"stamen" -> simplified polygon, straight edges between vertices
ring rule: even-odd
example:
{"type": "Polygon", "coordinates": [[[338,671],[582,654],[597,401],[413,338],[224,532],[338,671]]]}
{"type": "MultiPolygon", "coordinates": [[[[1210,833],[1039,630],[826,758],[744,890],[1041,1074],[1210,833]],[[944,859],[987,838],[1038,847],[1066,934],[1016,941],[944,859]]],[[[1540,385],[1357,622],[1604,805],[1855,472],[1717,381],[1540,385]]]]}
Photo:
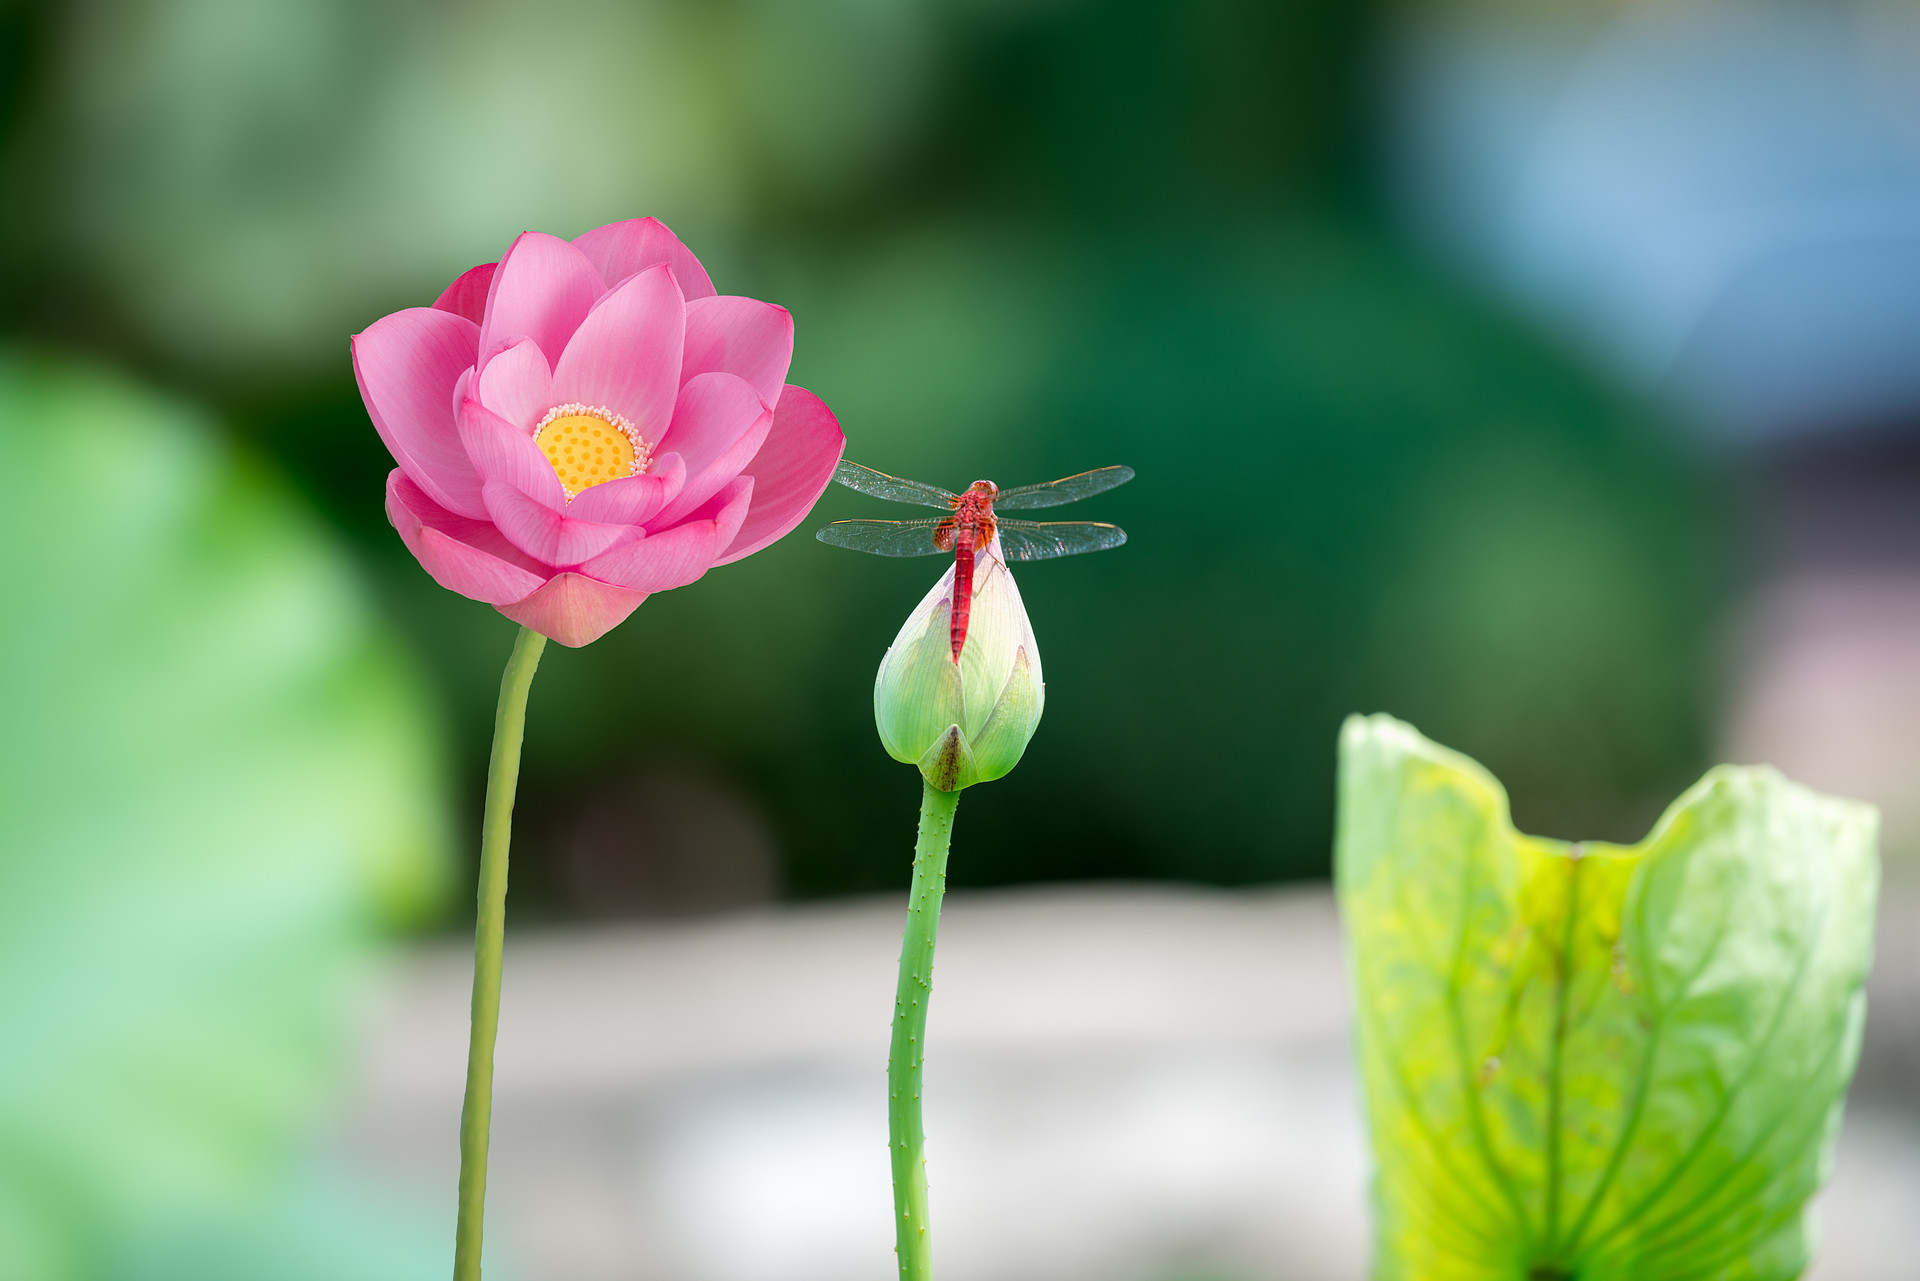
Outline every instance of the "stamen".
{"type": "Polygon", "coordinates": [[[556,473],[569,501],[586,489],[605,482],[647,472],[652,460],[652,447],[628,419],[605,408],[570,402],[550,409],[535,428],[534,439],[556,473]]]}

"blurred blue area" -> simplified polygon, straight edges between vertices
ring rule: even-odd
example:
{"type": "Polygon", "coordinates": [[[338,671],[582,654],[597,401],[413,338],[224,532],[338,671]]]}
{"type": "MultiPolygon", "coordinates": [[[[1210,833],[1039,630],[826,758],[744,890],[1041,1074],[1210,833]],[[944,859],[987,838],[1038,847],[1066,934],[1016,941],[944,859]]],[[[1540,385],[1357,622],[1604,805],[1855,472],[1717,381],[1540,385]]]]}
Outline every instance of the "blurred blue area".
{"type": "Polygon", "coordinates": [[[1439,7],[1402,39],[1397,86],[1398,168],[1417,223],[1480,273],[1584,345],[1631,384],[1667,398],[1708,427],[1743,439],[1793,437],[1845,429],[1905,429],[1920,408],[1920,14],[1909,4],[1851,0],[1806,5],[1758,0],[1707,0],[1660,6],[1439,7]]]}
{"type": "MultiPolygon", "coordinates": [[[[190,1220],[152,1197],[172,1177],[111,1144],[141,1127],[40,1105],[139,1080],[148,1025],[113,983],[135,955],[169,1000],[223,1002],[168,1054],[209,1055],[256,1085],[204,1086],[206,1113],[143,1093],[123,1116],[238,1136],[209,1166],[277,1208],[231,1222],[304,1224],[314,1193],[300,1137],[325,1093],[335,1011],[382,921],[460,926],[499,667],[512,625],[434,586],[386,527],[380,486],[390,463],[358,404],[345,339],[384,312],[425,301],[527,227],[565,234],[650,212],[686,238],[724,290],[789,306],[798,332],[795,375],[841,414],[851,458],[957,487],[1128,462],[1140,477],[1085,513],[1126,525],[1119,552],[1021,570],[1046,659],[1049,714],[1007,780],[973,792],[952,875],[958,885],[1113,876],[1244,884],[1324,875],[1336,726],[1352,710],[1390,710],[1484,761],[1511,785],[1520,824],[1559,835],[1632,839],[1708,761],[1725,604],[1748,556],[1738,518],[1742,459],[1723,442],[1903,426],[1920,396],[1911,12],[1897,5],[1316,0],[12,0],[0,5],[0,387],[15,582],[6,643],[32,651],[13,667],[39,718],[0,729],[0,750],[65,780],[110,780],[83,808],[20,791],[0,858],[22,894],[0,1026],[75,1061],[119,1043],[106,1076],[0,1070],[0,1273],[106,1276],[106,1254],[74,1244],[123,1219],[139,1277],[221,1274],[193,1235],[139,1237],[137,1224],[190,1220]],[[208,601],[271,597],[247,628],[190,592],[155,593],[177,573],[208,601]],[[83,728],[59,690],[111,674],[83,728]],[[68,530],[111,552],[75,571],[68,530]],[[461,854],[436,881],[437,824],[461,854]]],[[[847,554],[802,534],[697,584],[581,651],[549,651],[534,696],[515,850],[514,920],[672,914],[905,884],[914,779],[880,750],[871,725],[871,674],[888,639],[937,567],[847,554]]],[[[334,1275],[386,1276],[414,1227],[334,1275]]],[[[881,513],[835,491],[818,520],[881,513]]]]}

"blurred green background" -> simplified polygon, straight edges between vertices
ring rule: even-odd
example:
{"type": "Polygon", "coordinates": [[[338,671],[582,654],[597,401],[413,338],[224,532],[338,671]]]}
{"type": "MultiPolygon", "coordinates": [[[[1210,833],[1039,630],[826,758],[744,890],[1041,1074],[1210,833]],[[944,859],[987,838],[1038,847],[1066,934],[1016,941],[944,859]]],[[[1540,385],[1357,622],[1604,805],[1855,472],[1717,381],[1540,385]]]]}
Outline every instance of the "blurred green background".
{"type": "MultiPolygon", "coordinates": [[[[16,1006],[111,1015],[112,973],[185,937],[248,974],[184,1062],[79,1029],[37,1036],[49,1082],[110,1059],[118,1081],[177,1070],[229,1103],[190,1063],[240,1058],[271,1100],[211,1123],[234,1170],[292,1163],[337,972],[381,928],[462,929],[494,695],[514,625],[430,582],[383,519],[384,454],[355,393],[346,336],[498,254],[524,228],[569,235],[639,213],[661,216],[703,258],[720,289],[784,303],[797,318],[794,375],[838,411],[855,461],[957,488],[982,475],[1010,485],[1124,461],[1140,479],[1085,509],[1130,530],[1125,549],[1020,571],[1050,679],[1047,720],[1013,776],[970,793],[951,871],[956,886],[1078,878],[1164,878],[1235,885],[1324,876],[1330,855],[1335,729],[1348,711],[1388,710],[1482,761],[1512,787],[1519,825],[1559,836],[1632,840],[1707,761],[1714,629],[1732,569],[1727,477],[1648,408],[1416,249],[1399,230],[1382,179],[1379,83],[1399,11],[1354,0],[369,0],[12,0],[0,5],[0,428],[7,593],[4,752],[43,770],[8,782],[0,903],[102,939],[93,987],[12,932],[0,1021],[17,1044],[16,1006]],[[285,995],[273,959],[302,974],[313,1024],[268,1035],[246,1011],[285,995]],[[305,924],[276,928],[254,897],[306,904],[305,924]],[[121,903],[134,870],[169,889],[121,903]],[[168,915],[191,883],[198,930],[168,915]]],[[[510,907],[515,922],[680,914],[761,901],[902,888],[918,781],[878,747],[870,687],[880,653],[939,565],[861,557],[814,543],[812,525],[879,506],[837,489],[793,538],[646,606],[587,650],[549,649],[532,700],[510,907]]],[[[45,1198],[115,1225],[177,1220],[113,1191],[124,1153],[73,1170],[37,1126],[39,1085],[0,1074],[0,1241],[45,1198]]],[[[83,1227],[20,1234],[5,1275],[84,1275],[123,1238],[83,1227]]],[[[214,999],[185,964],[150,1009],[214,999]]]]}
{"type": "MultiPolygon", "coordinates": [[[[706,259],[721,287],[789,305],[799,328],[794,376],[837,409],[857,461],[956,487],[984,475],[1008,484],[1124,461],[1142,478],[1087,512],[1130,528],[1126,550],[1023,572],[1052,681],[1050,718],[1017,776],[977,794],[959,884],[1091,876],[1174,877],[1233,884],[1322,874],[1328,858],[1334,726],[1347,710],[1390,708],[1513,780],[1521,822],[1565,835],[1631,838],[1703,762],[1702,642],[1718,586],[1710,489],[1649,414],[1400,244],[1379,195],[1370,95],[1388,13],[1332,0],[859,0],[510,4],[332,0],[123,2],[9,6],[5,236],[7,328],[35,344],[89,351],[207,406],[249,454],[288,479],[350,555],[446,720],[465,831],[472,826],[495,684],[512,628],[490,610],[435,590],[386,526],[379,498],[387,460],[354,393],[344,338],[388,310],[419,303],[529,226],[569,235],[637,212],[661,215],[706,259]]],[[[597,908],[568,878],[569,819],[659,773],[705,779],[704,803],[751,810],[787,894],[819,895],[903,884],[911,781],[875,745],[867,693],[878,654],[936,565],[883,563],[814,545],[805,534],[670,596],[588,651],[551,655],[534,699],[517,888],[529,910],[565,915],[597,908]]],[[[880,511],[836,490],[820,518],[880,511]]]]}

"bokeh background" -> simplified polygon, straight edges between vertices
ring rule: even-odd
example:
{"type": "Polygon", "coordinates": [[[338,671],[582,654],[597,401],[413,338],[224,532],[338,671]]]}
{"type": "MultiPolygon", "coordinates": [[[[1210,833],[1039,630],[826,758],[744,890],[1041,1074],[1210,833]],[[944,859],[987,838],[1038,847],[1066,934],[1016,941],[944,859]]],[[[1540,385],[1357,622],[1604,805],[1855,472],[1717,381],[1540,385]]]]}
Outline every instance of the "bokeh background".
{"type": "MultiPolygon", "coordinates": [[[[1334,732],[1347,711],[1389,710],[1483,761],[1508,783],[1523,828],[1630,841],[1713,759],[1769,760],[1809,783],[1881,803],[1895,880],[1920,843],[1920,11],[1902,0],[318,0],[7,0],[0,4],[0,618],[0,1276],[424,1276],[442,1271],[438,1147],[417,1184],[379,1182],[403,1156],[326,1137],[382,1114],[355,1064],[404,1054],[406,1019],[365,1012],[366,975],[444,962],[465,929],[492,703],[513,625],[431,584],[383,519],[385,456],[354,391],[346,337],[537,229],[568,235],[642,212],[663,217],[703,258],[720,288],[784,303],[797,318],[794,376],[839,412],[854,460],[954,487],[987,475],[1007,485],[1125,461],[1140,479],[1086,509],[1129,528],[1125,549],[1021,571],[1050,679],[1048,718],[1018,772],[968,795],[951,880],[960,889],[1111,880],[1231,888],[1319,881],[1330,857],[1334,732]]],[[[561,949],[777,920],[825,921],[905,885],[916,779],[876,745],[869,688],[879,654],[936,567],[826,549],[802,531],[766,552],[664,596],[585,651],[549,650],[532,699],[510,915],[561,949]]],[[[565,1267],[525,1255],[526,1276],[792,1276],[778,1262],[650,1261],[640,1245],[565,1267]]],[[[1867,1067],[1901,1100],[1920,1057],[1896,1029],[1867,1067]]],[[[1004,1266],[983,1255],[977,1276],[1135,1275],[1096,1261],[1004,1266]]],[[[1141,1276],[1243,1274],[1171,1245],[1141,1276]]],[[[1168,974],[1210,946],[1200,928],[1166,945],[1168,974]]],[[[818,520],[881,511],[834,490],[818,520]]]]}

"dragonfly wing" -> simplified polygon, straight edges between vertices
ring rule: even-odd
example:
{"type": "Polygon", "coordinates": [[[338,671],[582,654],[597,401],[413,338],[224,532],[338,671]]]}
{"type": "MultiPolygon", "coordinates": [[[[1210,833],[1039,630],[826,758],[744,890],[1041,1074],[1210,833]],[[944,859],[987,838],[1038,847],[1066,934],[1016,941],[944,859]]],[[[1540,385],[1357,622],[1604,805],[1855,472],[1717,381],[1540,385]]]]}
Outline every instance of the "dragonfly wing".
{"type": "Polygon", "coordinates": [[[1008,561],[1027,561],[1053,558],[1108,549],[1125,544],[1127,536],[1117,525],[1098,522],[1037,522],[1001,520],[995,523],[1004,559],[1008,561]]]}
{"type": "Polygon", "coordinates": [[[837,466],[833,479],[839,484],[877,498],[943,509],[951,509],[957,500],[957,495],[932,485],[891,476],[843,459],[837,466]]]}
{"type": "Polygon", "coordinates": [[[893,557],[908,557],[951,553],[951,549],[942,549],[936,542],[936,532],[947,522],[935,519],[896,521],[865,519],[835,521],[819,529],[816,536],[822,542],[868,553],[893,557]]]}
{"type": "Polygon", "coordinates": [[[1016,510],[1057,506],[1087,498],[1115,487],[1134,478],[1135,472],[1129,466],[1117,465],[1092,470],[1058,480],[1001,491],[994,499],[995,510],[1016,510]]]}

